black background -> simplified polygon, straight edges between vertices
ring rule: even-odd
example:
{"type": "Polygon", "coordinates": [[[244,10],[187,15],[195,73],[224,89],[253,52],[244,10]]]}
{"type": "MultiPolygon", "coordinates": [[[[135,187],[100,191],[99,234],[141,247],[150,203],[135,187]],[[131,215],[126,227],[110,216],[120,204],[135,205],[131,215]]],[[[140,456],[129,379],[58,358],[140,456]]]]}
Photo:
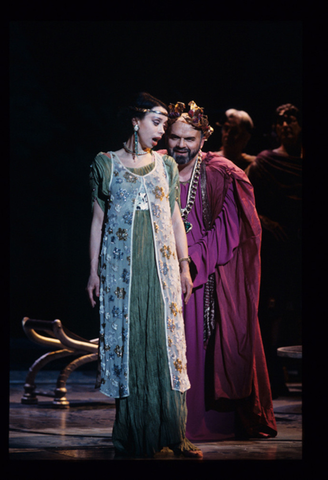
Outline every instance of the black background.
{"type": "Polygon", "coordinates": [[[269,145],[265,135],[270,133],[273,110],[280,104],[290,102],[302,109],[302,23],[298,21],[257,21],[134,21],[15,21],[10,24],[10,166],[11,243],[10,328],[11,337],[23,337],[21,321],[24,316],[49,320],[60,318],[69,329],[86,338],[98,337],[98,315],[89,305],[85,291],[89,270],[88,248],[91,211],[88,177],[90,163],[99,151],[115,150],[121,147],[121,140],[116,129],[116,111],[127,92],[144,90],[168,103],[179,101],[187,103],[192,100],[204,108],[215,131],[203,149],[214,151],[220,149],[220,130],[215,124],[227,108],[244,109],[252,116],[256,129],[247,149],[248,153],[255,154],[269,145]]]}

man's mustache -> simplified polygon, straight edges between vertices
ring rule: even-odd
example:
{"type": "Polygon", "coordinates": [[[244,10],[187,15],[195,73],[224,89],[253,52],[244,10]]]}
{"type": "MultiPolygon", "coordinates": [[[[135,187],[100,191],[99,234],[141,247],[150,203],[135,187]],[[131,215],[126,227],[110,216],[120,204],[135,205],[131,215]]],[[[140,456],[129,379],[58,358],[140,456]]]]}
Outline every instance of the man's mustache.
{"type": "Polygon", "coordinates": [[[175,152],[181,153],[188,152],[189,150],[188,148],[184,148],[174,147],[173,150],[175,152]]]}

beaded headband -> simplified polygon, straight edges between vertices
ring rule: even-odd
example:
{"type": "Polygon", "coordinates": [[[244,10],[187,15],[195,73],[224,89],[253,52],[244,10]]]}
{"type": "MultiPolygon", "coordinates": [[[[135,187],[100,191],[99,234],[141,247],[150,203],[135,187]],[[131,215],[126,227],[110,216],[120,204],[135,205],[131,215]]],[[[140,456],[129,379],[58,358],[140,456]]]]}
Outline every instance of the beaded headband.
{"type": "Polygon", "coordinates": [[[144,113],[154,113],[166,116],[168,117],[168,114],[160,111],[158,110],[149,109],[145,109],[137,107],[134,107],[130,106],[129,108],[136,111],[144,113]]]}
{"type": "MultiPolygon", "coordinates": [[[[206,140],[207,140],[214,130],[209,124],[207,115],[203,115],[203,108],[198,106],[193,100],[187,104],[190,106],[190,110],[183,115],[184,120],[195,128],[202,131],[206,140]]],[[[169,113],[169,123],[171,124],[175,122],[178,118],[182,116],[186,105],[182,102],[177,102],[175,105],[171,103],[168,107],[169,113]]]]}

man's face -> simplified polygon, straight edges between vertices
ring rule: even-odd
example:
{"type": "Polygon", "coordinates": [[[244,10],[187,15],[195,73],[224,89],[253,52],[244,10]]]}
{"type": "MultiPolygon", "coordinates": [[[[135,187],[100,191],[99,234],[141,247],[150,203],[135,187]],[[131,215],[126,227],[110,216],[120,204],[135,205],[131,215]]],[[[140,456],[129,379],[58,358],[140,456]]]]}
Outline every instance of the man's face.
{"type": "Polygon", "coordinates": [[[167,130],[166,139],[168,154],[173,157],[178,165],[185,165],[194,159],[197,155],[199,151],[203,146],[205,140],[202,136],[201,131],[194,128],[189,124],[182,121],[178,120],[167,130]]]}
{"type": "Polygon", "coordinates": [[[287,112],[283,112],[279,116],[276,125],[276,129],[277,135],[283,145],[294,145],[297,143],[301,133],[301,127],[298,122],[297,118],[293,115],[292,115],[287,112]]]}
{"type": "Polygon", "coordinates": [[[234,148],[242,150],[246,145],[250,135],[248,133],[241,125],[239,120],[235,119],[229,118],[222,127],[222,146],[229,149],[234,148]]]}

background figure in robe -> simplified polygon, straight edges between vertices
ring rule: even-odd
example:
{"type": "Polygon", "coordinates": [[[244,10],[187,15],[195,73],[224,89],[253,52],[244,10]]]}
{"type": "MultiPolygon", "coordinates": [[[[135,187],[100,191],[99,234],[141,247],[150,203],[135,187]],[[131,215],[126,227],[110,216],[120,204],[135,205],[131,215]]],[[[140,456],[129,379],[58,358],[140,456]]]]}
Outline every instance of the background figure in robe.
{"type": "Polygon", "coordinates": [[[255,160],[256,156],[245,153],[245,149],[250,139],[254,125],[252,120],[248,113],[242,110],[238,110],[231,108],[226,111],[224,117],[221,122],[217,122],[217,125],[221,126],[221,137],[222,145],[219,154],[230,160],[240,168],[244,170],[255,160]]]}
{"type": "Polygon", "coordinates": [[[273,397],[288,393],[283,372],[283,361],[277,357],[277,348],[281,346],[301,344],[301,284],[302,280],[301,269],[302,169],[302,123],[300,111],[294,106],[289,103],[278,107],[275,112],[274,129],[280,144],[276,149],[262,151],[246,172],[254,188],[257,209],[261,222],[263,231],[261,256],[262,260],[262,275],[260,297],[259,317],[268,366],[273,397]]]}
{"type": "Polygon", "coordinates": [[[192,101],[188,113],[183,113],[185,105],[179,102],[169,106],[169,126],[165,136],[169,155],[175,159],[179,169],[182,216],[186,226],[190,264],[194,287],[190,301],[184,308],[187,349],[187,368],[192,388],[187,392],[187,436],[194,441],[216,441],[240,435],[251,437],[276,434],[276,425],[274,416],[269,382],[259,328],[257,314],[260,273],[260,261],[259,257],[261,228],[254,204],[253,189],[245,173],[230,161],[216,153],[200,151],[213,130],[202,110],[192,101]]]}

